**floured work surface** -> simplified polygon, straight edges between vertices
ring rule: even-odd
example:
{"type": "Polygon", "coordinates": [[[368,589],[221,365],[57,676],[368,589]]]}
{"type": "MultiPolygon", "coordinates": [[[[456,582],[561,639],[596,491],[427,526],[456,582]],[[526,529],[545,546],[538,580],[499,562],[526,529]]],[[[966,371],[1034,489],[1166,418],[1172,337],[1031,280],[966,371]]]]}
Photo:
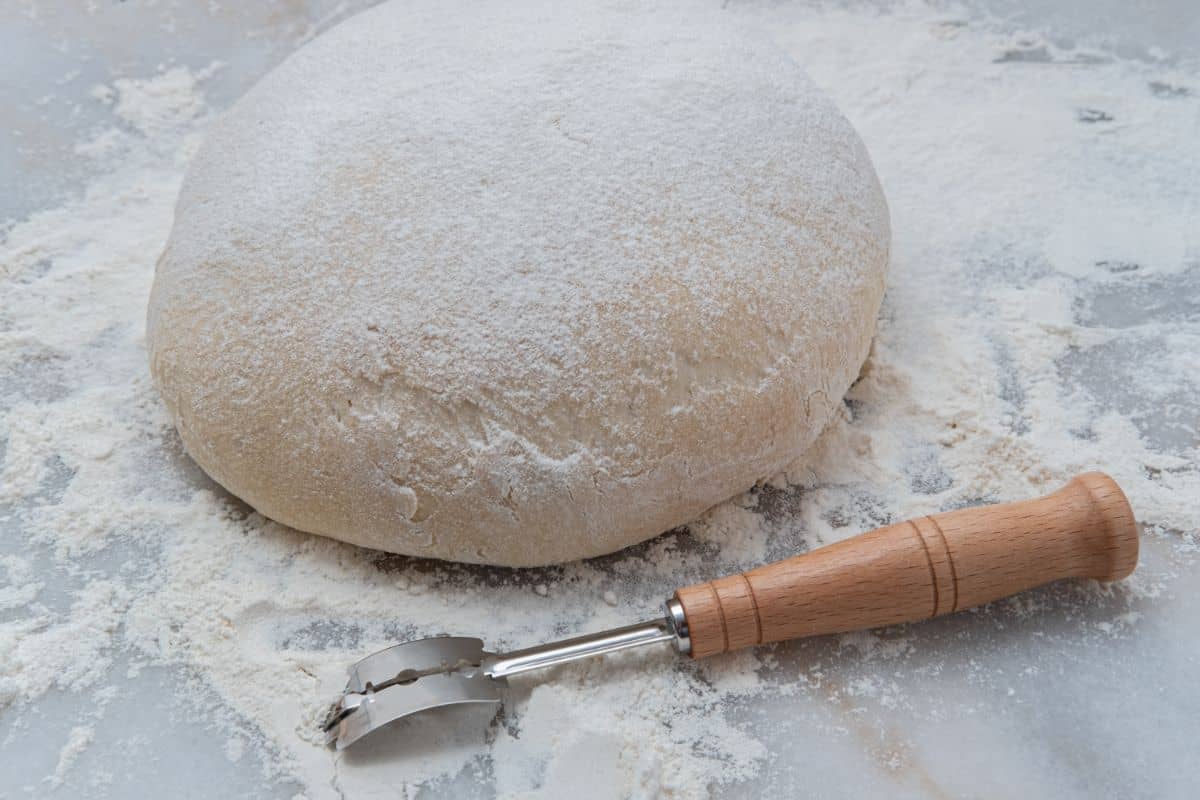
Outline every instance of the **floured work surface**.
{"type": "Polygon", "coordinates": [[[124,797],[188,789],[269,797],[562,795],[677,796],[1005,794],[1183,796],[1199,777],[1192,752],[1200,717],[1191,683],[1200,645],[1194,552],[1200,333],[1196,131],[1200,70],[1180,55],[1022,34],[976,15],[909,7],[890,13],[734,8],[727,12],[768,27],[844,110],[870,148],[892,207],[894,246],[890,286],[872,358],[807,466],[642,547],[597,561],[535,571],[465,568],[375,554],[268,524],[222,493],[185,458],[145,372],[143,305],[184,165],[214,113],[326,19],[256,11],[119,9],[123,34],[39,2],[32,17],[5,10],[5,44],[60,41],[7,107],[20,177],[44,176],[9,196],[0,271],[0,792],[124,797]],[[1105,468],[1124,486],[1145,529],[1141,568],[1121,586],[1061,585],[935,623],[770,647],[698,665],[644,652],[513,681],[511,701],[493,725],[467,713],[415,718],[340,756],[320,747],[314,724],[353,660],[392,641],[448,631],[511,647],[649,616],[674,587],[836,540],[893,520],[966,504],[1033,497],[1086,468],[1105,468]],[[104,49],[104,36],[144,39],[135,58],[104,49]]]}

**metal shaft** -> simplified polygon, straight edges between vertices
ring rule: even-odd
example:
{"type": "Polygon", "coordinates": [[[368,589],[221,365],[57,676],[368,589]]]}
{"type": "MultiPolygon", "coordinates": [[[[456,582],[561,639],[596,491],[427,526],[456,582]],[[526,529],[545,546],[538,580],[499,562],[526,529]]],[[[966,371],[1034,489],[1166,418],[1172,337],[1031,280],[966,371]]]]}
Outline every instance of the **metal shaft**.
{"type": "Polygon", "coordinates": [[[485,658],[482,665],[485,674],[492,678],[505,678],[518,674],[639,646],[663,642],[673,642],[683,652],[687,652],[686,632],[677,628],[675,610],[668,605],[668,614],[662,619],[618,628],[485,658]]]}

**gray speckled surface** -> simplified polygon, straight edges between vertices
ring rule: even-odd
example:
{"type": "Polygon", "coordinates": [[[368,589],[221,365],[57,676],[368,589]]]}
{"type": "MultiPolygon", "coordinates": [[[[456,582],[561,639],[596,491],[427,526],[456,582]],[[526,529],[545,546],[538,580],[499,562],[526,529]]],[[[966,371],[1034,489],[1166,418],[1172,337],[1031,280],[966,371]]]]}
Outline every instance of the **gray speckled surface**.
{"type": "MultiPolygon", "coordinates": [[[[899,661],[846,655],[844,642],[819,640],[779,649],[777,669],[827,673],[829,701],[790,706],[750,700],[730,707],[730,715],[765,729],[772,753],[759,780],[737,787],[737,796],[810,796],[1001,797],[1021,796],[1192,797],[1200,783],[1195,744],[1200,734],[1200,592],[1200,567],[1184,549],[1150,536],[1143,543],[1143,570],[1163,577],[1163,591],[1135,609],[1144,615],[1130,635],[1104,634],[1123,602],[1094,597],[1082,604],[1071,585],[1038,590],[1027,599],[1033,614],[997,612],[987,625],[976,625],[970,614],[926,624],[918,634],[921,646],[899,661]],[[871,702],[850,713],[832,689],[862,682],[903,685],[902,703],[871,702]],[[914,766],[893,774],[863,765],[886,763],[895,750],[914,766]]],[[[19,219],[78,190],[89,177],[88,161],[73,154],[75,145],[105,111],[84,101],[91,86],[121,76],[149,75],[164,60],[203,65],[218,58],[227,64],[205,88],[212,105],[225,106],[309,33],[365,3],[318,0],[250,4],[213,13],[200,3],[100,3],[102,14],[84,15],[82,2],[21,1],[0,8],[0,219],[19,219]]],[[[231,763],[219,738],[174,699],[175,689],[191,676],[150,666],[128,679],[120,654],[109,673],[128,699],[96,724],[96,739],[73,768],[78,772],[110,771],[103,796],[292,797],[298,787],[288,782],[265,782],[255,753],[231,763]]],[[[972,0],[972,13],[988,10],[1023,27],[1044,27],[1064,40],[1104,35],[1119,52],[1133,56],[1155,47],[1200,56],[1200,19],[1191,0],[1134,4],[1072,0],[1024,4],[1011,0],[972,0]]],[[[1194,396],[1168,398],[1161,413],[1148,413],[1134,381],[1121,380],[1121,365],[1145,357],[1136,338],[1126,338],[1062,363],[1063,381],[1081,385],[1134,422],[1163,452],[1194,453],[1200,406],[1194,396]]],[[[50,794],[42,778],[53,773],[63,741],[89,695],[51,690],[16,723],[11,709],[0,709],[0,798],[50,794]]],[[[1074,298],[1081,315],[1121,329],[1152,317],[1194,324],[1200,317],[1200,282],[1194,269],[1074,298]]],[[[48,581],[41,603],[66,605],[71,585],[46,554],[34,554],[48,581]]],[[[119,570],[131,543],[119,543],[90,557],[89,568],[119,570]]],[[[467,777],[438,787],[441,797],[486,796],[488,788],[467,777]]],[[[19,533],[0,526],[0,554],[25,550],[19,533]]],[[[62,786],[58,796],[75,796],[89,790],[83,781],[62,786]]],[[[48,373],[24,376],[31,386],[49,386],[56,378],[48,373]]]]}

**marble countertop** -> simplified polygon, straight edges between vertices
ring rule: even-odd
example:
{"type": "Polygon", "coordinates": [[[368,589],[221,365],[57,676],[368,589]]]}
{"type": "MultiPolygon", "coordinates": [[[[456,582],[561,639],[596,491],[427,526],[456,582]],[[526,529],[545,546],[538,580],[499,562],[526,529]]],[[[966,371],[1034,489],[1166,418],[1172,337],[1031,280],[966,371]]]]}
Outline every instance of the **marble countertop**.
{"type": "MultiPolygon", "coordinates": [[[[1191,531],[1158,531],[1144,537],[1140,570],[1149,588],[1135,599],[1055,585],[1027,595],[1023,613],[995,613],[982,625],[972,613],[929,622],[894,639],[908,651],[902,658],[887,657],[890,637],[820,639],[774,650],[772,672],[825,676],[792,704],[753,696],[728,706],[727,718],[754,731],[770,752],[756,777],[720,789],[720,796],[841,797],[1191,797],[1200,783],[1196,744],[1200,736],[1200,564],[1188,543],[1200,521],[1197,509],[1191,531]]],[[[226,106],[300,41],[367,2],[323,0],[255,4],[214,14],[201,3],[101,3],[108,13],[87,14],[81,1],[14,2],[0,12],[0,219],[20,220],[77,192],[95,175],[94,161],[79,155],[79,147],[110,112],[87,98],[95,85],[154,73],[164,64],[224,64],[205,84],[206,100],[216,108],[226,106]]],[[[33,796],[173,796],[294,797],[301,789],[286,776],[266,779],[261,753],[230,758],[226,740],[170,700],[192,676],[182,669],[149,665],[126,677],[133,656],[117,652],[108,674],[129,698],[97,720],[91,740],[60,788],[52,780],[70,728],[93,700],[91,694],[53,689],[38,697],[31,708],[0,705],[0,799],[33,796]],[[98,784],[75,778],[102,769],[108,777],[98,784]],[[131,733],[143,745],[136,753],[128,749],[131,733]]],[[[953,8],[956,20],[988,18],[999,28],[1043,32],[1061,42],[1106,35],[1114,51],[1136,59],[1160,49],[1200,59],[1200,22],[1190,0],[1144,4],[1066,0],[1025,5],[1014,0],[975,0],[953,8]]],[[[1063,381],[1080,383],[1195,471],[1200,395],[1172,397],[1171,424],[1146,424],[1116,361],[1065,367],[1063,381]]],[[[1173,314],[1194,334],[1200,319],[1200,287],[1195,265],[1136,286],[1137,307],[1173,314]]],[[[1131,312],[1124,295],[1102,296],[1083,282],[1066,302],[1115,319],[1131,312]]],[[[467,776],[418,790],[418,797],[487,797],[490,787],[467,776]]],[[[0,513],[0,556],[38,549],[0,513]]],[[[79,576],[44,563],[48,596],[65,596],[79,576]]],[[[116,569],[122,552],[113,548],[80,556],[88,570],[116,569]]],[[[0,605],[0,623],[13,621],[13,613],[0,605]]]]}

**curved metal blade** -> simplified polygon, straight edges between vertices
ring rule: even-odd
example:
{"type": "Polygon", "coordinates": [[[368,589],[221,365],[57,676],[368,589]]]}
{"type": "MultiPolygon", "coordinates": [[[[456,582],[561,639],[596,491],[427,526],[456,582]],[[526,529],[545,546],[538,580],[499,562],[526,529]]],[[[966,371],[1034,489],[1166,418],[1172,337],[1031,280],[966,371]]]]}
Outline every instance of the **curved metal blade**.
{"type": "Polygon", "coordinates": [[[366,657],[352,667],[345,693],[332,705],[323,725],[327,742],[341,750],[367,734],[391,722],[408,715],[437,707],[461,704],[499,704],[505,680],[489,678],[479,666],[486,655],[481,639],[460,637],[434,637],[393,646],[366,657]]]}

